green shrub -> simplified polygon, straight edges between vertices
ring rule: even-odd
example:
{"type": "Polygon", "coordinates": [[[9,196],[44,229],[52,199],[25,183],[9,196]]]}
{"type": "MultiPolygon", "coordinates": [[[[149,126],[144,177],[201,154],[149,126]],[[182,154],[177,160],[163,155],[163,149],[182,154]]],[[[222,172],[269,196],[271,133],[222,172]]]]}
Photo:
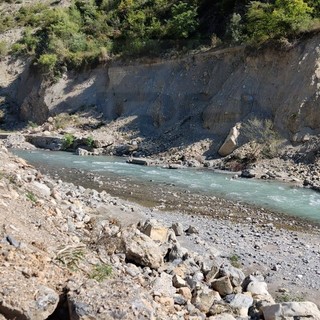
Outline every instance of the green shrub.
{"type": "Polygon", "coordinates": [[[43,54],[38,58],[37,62],[39,66],[43,72],[48,73],[53,72],[58,61],[58,58],[56,54],[43,54]]]}
{"type": "Polygon", "coordinates": [[[4,14],[6,15],[1,15],[0,20],[0,33],[2,33],[14,27],[15,25],[15,21],[13,16],[9,14],[4,14]]]}
{"type": "Polygon", "coordinates": [[[90,136],[86,138],[85,143],[89,148],[93,148],[94,146],[94,140],[92,136],[90,136]]]}
{"type": "Polygon", "coordinates": [[[37,199],[35,195],[31,192],[27,192],[26,195],[27,199],[29,200],[34,204],[38,203],[37,202],[37,199]]]}
{"type": "Polygon", "coordinates": [[[92,279],[98,280],[96,281],[101,282],[107,278],[111,276],[112,272],[112,268],[110,265],[106,264],[95,265],[93,272],[88,276],[92,279]]]}
{"type": "Polygon", "coordinates": [[[247,14],[247,30],[249,37],[253,43],[259,43],[271,39],[278,39],[282,37],[294,36],[303,31],[307,30],[310,26],[312,22],[312,8],[302,0],[276,0],[274,4],[270,3],[264,3],[257,1],[250,1],[249,8],[247,14]]]}
{"type": "Polygon", "coordinates": [[[75,140],[75,138],[72,134],[68,133],[66,133],[63,138],[62,149],[66,150],[70,148],[73,144],[75,140]]]}
{"type": "Polygon", "coordinates": [[[59,248],[59,250],[56,255],[55,260],[56,260],[63,265],[69,268],[70,270],[75,271],[79,269],[79,263],[84,259],[85,255],[85,246],[81,244],[77,245],[67,245],[59,248]]]}
{"type": "Polygon", "coordinates": [[[197,8],[184,2],[179,2],[178,4],[174,4],[172,8],[172,19],[168,21],[168,30],[169,34],[176,38],[188,38],[189,35],[195,31],[198,25],[197,14],[197,8]]]}

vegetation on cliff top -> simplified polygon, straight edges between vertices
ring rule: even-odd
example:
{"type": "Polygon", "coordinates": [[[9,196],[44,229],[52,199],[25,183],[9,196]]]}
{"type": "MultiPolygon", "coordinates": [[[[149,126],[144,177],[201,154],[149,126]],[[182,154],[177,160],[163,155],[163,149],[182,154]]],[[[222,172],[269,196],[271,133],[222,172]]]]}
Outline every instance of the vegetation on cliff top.
{"type": "MultiPolygon", "coordinates": [[[[63,71],[65,67],[74,68],[95,62],[107,61],[111,55],[152,55],[174,48],[180,50],[184,48],[195,48],[201,45],[212,45],[222,41],[229,44],[239,44],[243,43],[260,44],[271,39],[292,39],[303,32],[315,29],[319,25],[320,9],[320,0],[266,0],[260,1],[238,0],[156,0],[74,0],[69,7],[51,6],[42,2],[27,6],[22,6],[15,15],[2,15],[0,24],[2,32],[15,26],[25,27],[23,38],[11,47],[12,53],[31,55],[44,72],[63,71]]],[[[8,51],[2,42],[2,52],[8,51]]]]}

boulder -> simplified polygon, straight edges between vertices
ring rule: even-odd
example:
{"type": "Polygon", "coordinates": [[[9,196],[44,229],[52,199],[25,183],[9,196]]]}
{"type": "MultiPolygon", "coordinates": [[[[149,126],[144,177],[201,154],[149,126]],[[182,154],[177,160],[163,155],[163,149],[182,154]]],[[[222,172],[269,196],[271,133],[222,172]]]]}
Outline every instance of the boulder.
{"type": "Polygon", "coordinates": [[[176,290],[174,286],[172,284],[172,276],[164,272],[163,271],[160,275],[160,277],[157,277],[153,284],[153,295],[158,296],[169,297],[173,297],[173,296],[176,292],[176,290]]]}
{"type": "Polygon", "coordinates": [[[257,172],[253,169],[246,169],[241,172],[241,177],[246,178],[253,178],[257,176],[257,172]]]}
{"type": "Polygon", "coordinates": [[[183,278],[178,275],[175,274],[173,277],[173,284],[175,288],[187,287],[187,283],[186,282],[183,278]]]}
{"type": "Polygon", "coordinates": [[[138,265],[143,266],[149,267],[153,269],[158,269],[163,263],[163,253],[161,249],[158,244],[154,242],[151,238],[142,233],[136,229],[128,229],[122,232],[122,236],[125,248],[126,259],[138,265]]]}
{"type": "Polygon", "coordinates": [[[30,190],[33,191],[38,194],[38,193],[46,197],[50,197],[51,195],[51,189],[46,185],[37,181],[33,181],[30,186],[30,190]]]}
{"type": "Polygon", "coordinates": [[[248,316],[248,312],[249,308],[253,305],[253,299],[251,295],[249,294],[245,294],[239,293],[237,294],[236,294],[230,304],[233,308],[237,310],[240,316],[244,317],[248,316]]]}
{"type": "Polygon", "coordinates": [[[212,305],[215,301],[219,301],[222,299],[221,298],[220,294],[216,291],[212,290],[207,287],[203,287],[203,288],[197,291],[192,300],[192,303],[201,311],[207,313],[210,309],[212,305]]]}
{"type": "Polygon", "coordinates": [[[227,276],[230,278],[231,282],[234,287],[239,286],[241,285],[245,278],[245,276],[243,272],[241,270],[230,265],[222,265],[219,272],[220,276],[227,276]]]}
{"type": "Polygon", "coordinates": [[[221,296],[223,297],[229,294],[233,293],[233,288],[229,277],[227,276],[214,280],[211,284],[212,288],[217,291],[218,291],[221,296]]]}
{"type": "Polygon", "coordinates": [[[237,148],[238,144],[238,138],[240,134],[240,130],[241,124],[239,123],[237,123],[230,131],[227,137],[222,145],[218,151],[219,154],[224,157],[230,154],[237,148]]]}
{"type": "Polygon", "coordinates": [[[213,260],[212,267],[211,265],[211,270],[207,273],[206,277],[206,281],[209,283],[212,283],[217,277],[218,276],[221,265],[221,262],[218,260],[213,260]]]}
{"type": "Polygon", "coordinates": [[[312,320],[320,320],[320,311],[314,303],[310,302],[284,302],[286,303],[281,303],[263,307],[262,310],[264,318],[266,320],[295,319],[300,318],[298,319],[306,318],[312,320]]]}
{"type": "Polygon", "coordinates": [[[88,150],[81,148],[77,148],[76,153],[77,155],[82,156],[86,156],[91,155],[91,151],[90,153],[88,150]]]}
{"type": "MultiPolygon", "coordinates": [[[[45,319],[53,313],[57,306],[59,301],[59,295],[53,290],[45,286],[40,285],[35,289],[32,285],[24,287],[25,284],[22,284],[22,286],[18,288],[22,290],[16,293],[19,294],[14,298],[9,296],[5,297],[0,297],[0,314],[3,314],[6,318],[11,319],[41,320],[45,319]],[[32,292],[34,288],[35,290],[32,292]]],[[[12,288],[9,290],[13,291],[12,288]]]]}
{"type": "Polygon", "coordinates": [[[168,240],[169,230],[168,228],[161,225],[155,220],[147,220],[144,225],[140,228],[140,231],[150,237],[151,239],[155,241],[159,241],[162,243],[166,242],[168,240]]]}
{"type": "Polygon", "coordinates": [[[176,223],[172,224],[172,228],[176,236],[181,236],[183,233],[183,226],[182,224],[178,222],[179,223],[176,223]]]}
{"type": "Polygon", "coordinates": [[[150,165],[151,161],[151,160],[144,158],[131,158],[127,160],[127,163],[129,163],[133,164],[146,166],[150,165]]]}
{"type": "Polygon", "coordinates": [[[192,299],[192,295],[191,291],[189,287],[182,287],[178,289],[178,293],[182,295],[186,300],[190,301],[192,299]]]}

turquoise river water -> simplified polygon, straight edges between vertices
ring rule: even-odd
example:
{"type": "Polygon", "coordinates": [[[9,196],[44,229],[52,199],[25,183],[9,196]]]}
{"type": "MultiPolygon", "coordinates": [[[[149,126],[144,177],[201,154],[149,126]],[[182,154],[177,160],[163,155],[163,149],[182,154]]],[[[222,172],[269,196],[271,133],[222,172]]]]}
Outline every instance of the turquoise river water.
{"type": "Polygon", "coordinates": [[[256,205],[276,211],[309,219],[320,223],[320,193],[307,189],[296,187],[283,183],[249,179],[232,179],[230,174],[220,173],[215,172],[209,169],[192,169],[170,170],[159,167],[140,166],[126,163],[125,158],[98,156],[81,157],[67,152],[54,152],[38,150],[34,151],[14,150],[15,154],[25,159],[37,167],[40,165],[47,167],[76,169],[91,172],[105,177],[110,176],[116,178],[130,178],[131,181],[142,182],[147,181],[153,184],[158,184],[169,183],[180,188],[221,197],[234,200],[239,200],[245,203],[256,205]]]}

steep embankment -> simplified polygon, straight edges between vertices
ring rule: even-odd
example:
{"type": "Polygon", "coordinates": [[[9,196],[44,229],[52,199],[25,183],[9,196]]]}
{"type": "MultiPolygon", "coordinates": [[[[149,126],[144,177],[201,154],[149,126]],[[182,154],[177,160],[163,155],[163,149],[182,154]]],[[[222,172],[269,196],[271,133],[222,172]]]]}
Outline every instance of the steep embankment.
{"type": "Polygon", "coordinates": [[[319,64],[320,59],[319,34],[305,40],[289,50],[267,49],[252,53],[241,47],[196,54],[184,58],[146,63],[116,62],[78,73],[74,72],[67,72],[53,84],[44,81],[33,69],[28,67],[12,70],[13,62],[9,62],[3,70],[1,94],[20,106],[21,119],[41,122],[45,121],[48,116],[62,112],[73,112],[84,106],[95,105],[102,111],[108,120],[131,115],[135,116],[134,125],[140,130],[141,134],[147,136],[166,133],[170,130],[176,131],[176,143],[193,142],[205,137],[213,139],[213,149],[217,148],[228,132],[236,123],[245,121],[251,117],[269,117],[274,120],[276,128],[288,138],[293,139],[296,133],[305,133],[318,134],[320,127],[320,118],[318,106],[320,69],[319,64]]]}

